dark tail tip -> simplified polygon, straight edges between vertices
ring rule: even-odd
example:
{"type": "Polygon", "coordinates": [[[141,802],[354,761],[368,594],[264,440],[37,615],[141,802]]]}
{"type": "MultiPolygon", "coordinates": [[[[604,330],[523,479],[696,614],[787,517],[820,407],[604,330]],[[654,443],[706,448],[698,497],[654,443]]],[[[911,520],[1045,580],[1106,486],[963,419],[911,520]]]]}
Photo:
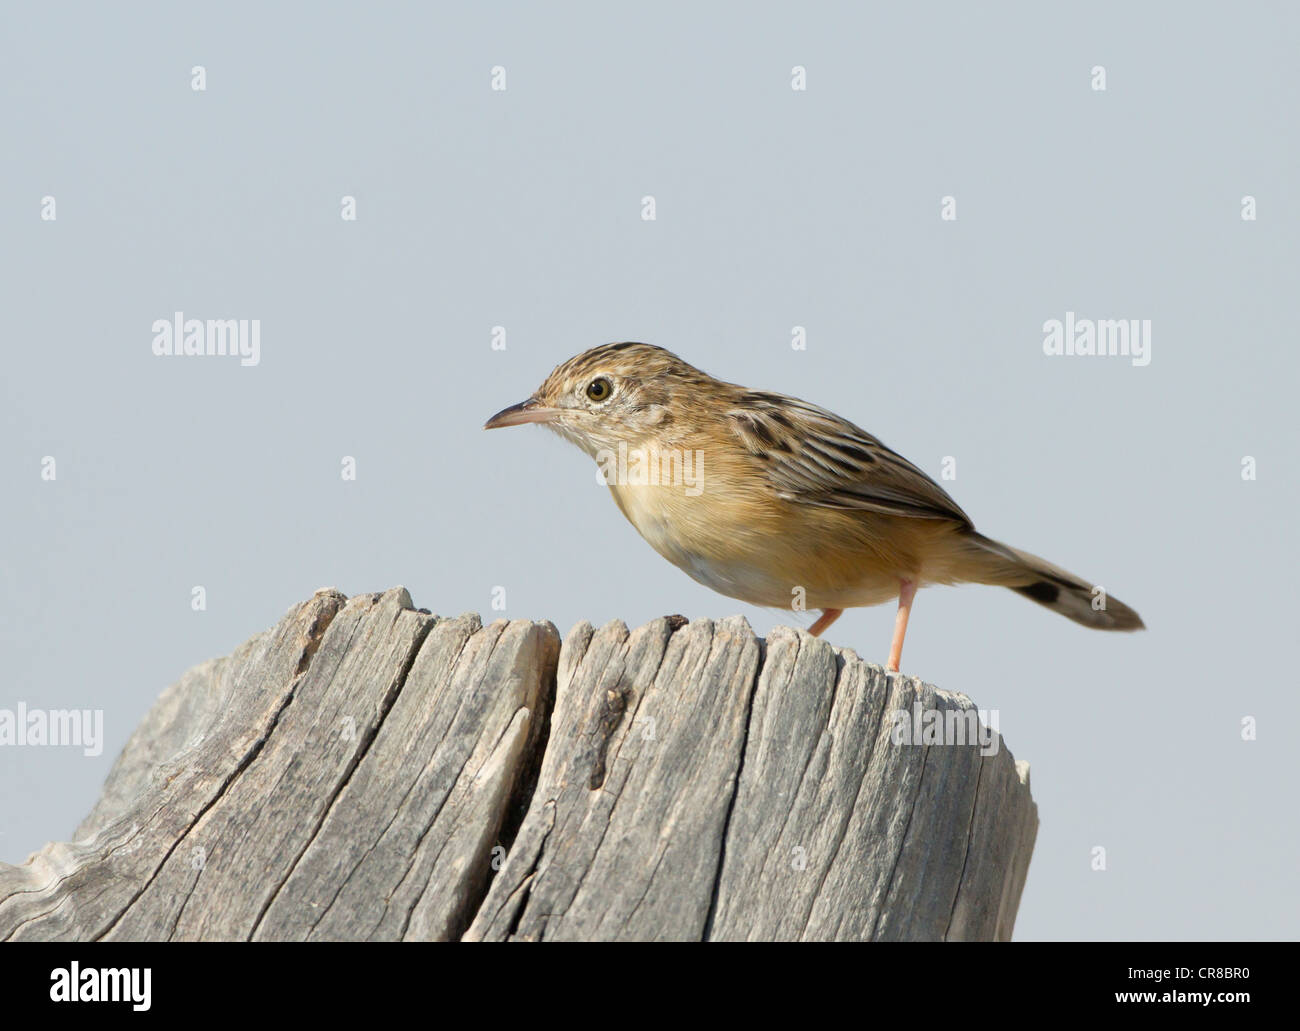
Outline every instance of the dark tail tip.
{"type": "Polygon", "coordinates": [[[1060,586],[1044,581],[1039,581],[1028,585],[1012,588],[1019,593],[1043,605],[1054,606],[1058,601],[1060,594],[1060,586]]]}
{"type": "Polygon", "coordinates": [[[1145,624],[1135,610],[1116,599],[1101,595],[1094,596],[1093,589],[1038,580],[1025,585],[1013,586],[1012,590],[1082,625],[1096,629],[1115,631],[1133,631],[1145,629],[1145,624]],[[1099,597],[1102,604],[1095,605],[1099,597]]]}

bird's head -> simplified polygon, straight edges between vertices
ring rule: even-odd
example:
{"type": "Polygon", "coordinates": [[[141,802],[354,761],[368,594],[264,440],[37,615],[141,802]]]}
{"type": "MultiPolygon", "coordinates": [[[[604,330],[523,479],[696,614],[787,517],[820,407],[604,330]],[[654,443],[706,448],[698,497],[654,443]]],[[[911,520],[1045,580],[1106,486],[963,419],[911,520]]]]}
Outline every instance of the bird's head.
{"type": "Polygon", "coordinates": [[[699,396],[701,388],[717,382],[663,348],[643,343],[613,343],[592,348],[557,366],[531,397],[496,414],[484,424],[487,429],[531,423],[544,424],[592,455],[604,449],[615,449],[620,442],[632,447],[664,435],[672,424],[675,409],[699,396]]]}

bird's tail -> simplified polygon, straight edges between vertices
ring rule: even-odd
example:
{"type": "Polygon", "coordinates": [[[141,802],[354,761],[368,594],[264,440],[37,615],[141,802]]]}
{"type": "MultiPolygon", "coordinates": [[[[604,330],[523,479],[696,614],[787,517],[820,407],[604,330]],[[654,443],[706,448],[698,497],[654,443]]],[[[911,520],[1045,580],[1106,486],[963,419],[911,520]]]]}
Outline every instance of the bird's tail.
{"type": "Polygon", "coordinates": [[[972,531],[963,538],[965,553],[961,564],[966,578],[975,582],[1004,586],[1075,622],[1095,629],[1125,631],[1144,629],[1144,623],[1135,610],[1106,593],[1104,589],[1038,557],[1000,543],[972,531]]]}

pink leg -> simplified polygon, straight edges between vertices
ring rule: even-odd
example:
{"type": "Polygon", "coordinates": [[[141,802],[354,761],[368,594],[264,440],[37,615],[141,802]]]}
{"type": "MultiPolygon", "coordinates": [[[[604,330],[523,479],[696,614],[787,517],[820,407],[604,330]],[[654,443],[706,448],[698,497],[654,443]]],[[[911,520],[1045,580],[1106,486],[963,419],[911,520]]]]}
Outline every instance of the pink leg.
{"type": "Polygon", "coordinates": [[[887,668],[889,672],[898,672],[901,659],[901,654],[912,603],[916,594],[917,586],[915,581],[901,579],[900,584],[899,603],[894,632],[887,668]]]}
{"type": "Polygon", "coordinates": [[[843,610],[839,609],[828,608],[823,610],[821,615],[815,622],[808,632],[815,637],[819,636],[842,614],[843,610]]]}

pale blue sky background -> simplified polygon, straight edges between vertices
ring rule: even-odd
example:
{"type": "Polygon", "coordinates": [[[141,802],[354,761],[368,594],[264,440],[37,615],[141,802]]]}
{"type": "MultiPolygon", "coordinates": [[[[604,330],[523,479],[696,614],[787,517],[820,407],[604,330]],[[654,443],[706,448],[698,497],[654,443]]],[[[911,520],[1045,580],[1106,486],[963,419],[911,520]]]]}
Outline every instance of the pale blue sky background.
{"type": "MultiPolygon", "coordinates": [[[[596,343],[633,338],[665,345],[718,377],[805,397],[855,420],[937,477],[944,455],[958,460],[951,492],[983,531],[1095,579],[1141,612],[1151,630],[1135,637],[1092,633],[994,587],[937,588],[920,594],[905,651],[905,670],[997,710],[1014,755],[1029,760],[1042,823],[1016,930],[1019,938],[1295,938],[1300,924],[1296,771],[1296,339],[1300,15],[1292,5],[898,5],[823,4],[131,5],[129,16],[99,4],[0,4],[0,255],[4,360],[1,384],[0,707],[104,708],[106,752],[0,747],[0,859],[11,861],[72,830],[91,805],[114,756],[157,694],[189,666],[230,650],[322,585],[357,593],[403,584],[433,612],[489,611],[492,587],[506,587],[509,617],[640,623],[667,612],[714,618],[742,610],[761,634],[790,617],[715,596],[657,557],[621,517],[579,451],[538,429],[481,433],[486,416],[526,396],[559,361],[596,343]],[[192,317],[261,319],[262,363],[153,357],[151,323],[180,309],[192,317]],[[1070,310],[1083,317],[1151,319],[1153,362],[1043,356],[1041,324],[1070,310]],[[340,481],[341,456],[357,456],[358,481],[340,481]],[[808,91],[790,90],[791,66],[807,66],[808,91]],[[58,481],[40,481],[41,456],[57,457],[58,481]],[[358,221],[339,219],[344,194],[358,198],[358,221]],[[206,66],[207,92],[190,90],[191,66],[206,66]],[[942,196],[957,198],[957,222],[939,220],[942,196]],[[790,349],[793,325],[808,327],[808,351],[790,349]],[[657,197],[658,221],[639,219],[644,194],[657,197]],[[507,92],[488,88],[493,65],[507,68],[507,92]],[[492,326],[508,328],[507,351],[489,349],[492,326]],[[207,588],[208,611],[190,611],[193,585],[207,588]],[[1094,845],[1107,848],[1109,870],[1089,869],[1094,845]],[[43,196],[57,198],[57,222],[39,219],[43,196]],[[1257,197],[1258,221],[1240,219],[1245,194],[1257,197]],[[1258,720],[1258,741],[1241,741],[1242,717],[1258,720]],[[1105,65],[1108,90],[1091,90],[1092,66],[1105,65]],[[1258,480],[1241,480],[1244,455],[1258,459],[1258,480]]],[[[883,607],[847,613],[829,637],[883,660],[894,614],[883,607]]]]}

